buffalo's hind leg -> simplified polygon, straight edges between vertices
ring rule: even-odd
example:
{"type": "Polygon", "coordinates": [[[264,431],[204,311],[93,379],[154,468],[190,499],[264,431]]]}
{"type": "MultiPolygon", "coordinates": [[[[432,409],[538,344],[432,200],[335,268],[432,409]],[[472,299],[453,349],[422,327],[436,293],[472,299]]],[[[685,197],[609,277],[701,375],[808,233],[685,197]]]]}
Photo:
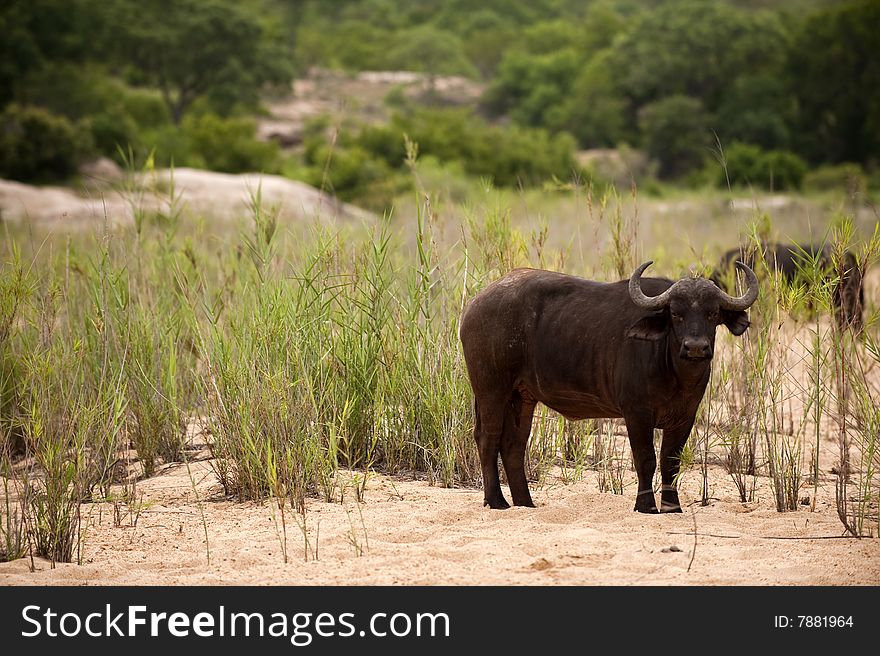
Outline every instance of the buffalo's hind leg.
{"type": "Polygon", "coordinates": [[[680,459],[682,451],[687,441],[693,425],[692,421],[683,426],[664,429],[660,455],[661,483],[662,481],[660,513],[682,513],[675,480],[675,476],[680,468],[680,459]]]}
{"type": "Polygon", "coordinates": [[[480,460],[484,492],[484,506],[488,506],[493,509],[506,509],[510,507],[501,490],[498,466],[498,459],[503,428],[504,410],[505,402],[496,403],[483,401],[479,402],[475,400],[475,425],[474,438],[477,445],[480,460]]]}
{"type": "Polygon", "coordinates": [[[525,470],[525,455],[531,428],[533,415],[536,403],[524,400],[519,393],[515,392],[505,411],[501,447],[501,456],[513,500],[514,505],[519,506],[534,507],[528,486],[525,470]]]}

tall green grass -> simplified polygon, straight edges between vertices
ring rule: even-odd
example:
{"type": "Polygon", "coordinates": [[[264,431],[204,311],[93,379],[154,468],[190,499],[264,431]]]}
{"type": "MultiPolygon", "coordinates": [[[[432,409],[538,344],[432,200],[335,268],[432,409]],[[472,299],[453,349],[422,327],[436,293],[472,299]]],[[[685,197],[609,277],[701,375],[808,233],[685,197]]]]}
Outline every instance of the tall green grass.
{"type": "Polygon", "coordinates": [[[871,433],[877,406],[878,382],[873,368],[877,361],[873,347],[876,318],[867,313],[867,330],[855,335],[832,319],[835,290],[845,272],[845,251],[856,252],[862,272],[875,265],[879,246],[876,233],[861,241],[855,239],[852,218],[843,217],[824,237],[832,252],[830,267],[816,255],[800,253],[793,283],[787,281],[764,259],[763,244],[773,236],[769,217],[762,216],[744,231],[748,245],[756,254],[756,271],[762,283],[758,301],[750,310],[751,328],[743,338],[734,342],[732,351],[723,352],[715,363],[712,388],[726,406],[726,420],[720,425],[725,453],[725,465],[738,490],[741,501],[753,501],[759,476],[767,476],[778,511],[793,511],[806,504],[814,511],[820,485],[834,485],[838,513],[847,532],[856,536],[878,535],[878,481],[876,467],[877,432],[871,433]],[[838,458],[830,463],[822,448],[823,436],[838,443],[838,458]],[[855,468],[851,462],[854,441],[859,464],[855,468]]]}
{"type": "MultiPolygon", "coordinates": [[[[581,189],[587,210],[579,242],[556,251],[547,247],[551,224],[542,220],[529,234],[512,224],[510,208],[489,190],[483,203],[466,208],[462,222],[450,222],[437,212],[433,196],[422,189],[413,215],[381,217],[367,226],[313,224],[307,232],[283,225],[255,189],[250,213],[233,230],[188,223],[174,183],[166,187],[167,201],[156,211],[140,207],[133,189],[134,225],[85,234],[35,234],[7,227],[0,252],[0,468],[4,481],[0,518],[0,553],[10,559],[31,551],[55,561],[76,560],[82,549],[81,504],[108,498],[112,485],[125,484],[187,457],[186,424],[195,422],[208,432],[219,493],[239,499],[274,499],[286,556],[290,510],[304,536],[306,553],[317,553],[306,528],[306,498],[339,503],[352,494],[360,501],[371,472],[422,476],[439,485],[480,485],[480,471],[472,436],[474,408],[457,334],[463,305],[486,284],[515,266],[549,266],[601,279],[626,277],[641,257],[638,199],[581,189]]],[[[754,500],[759,480],[767,479],[778,511],[798,510],[805,494],[833,484],[841,523],[853,536],[878,534],[878,349],[872,320],[861,339],[840,331],[827,319],[834,279],[807,262],[802,285],[786,285],[767,267],[758,267],[763,287],[744,338],[721,337],[711,385],[684,464],[700,465],[703,501],[709,503],[708,468],[722,462],[744,502],[754,500]],[[839,442],[839,462],[827,463],[821,443],[830,430],[839,442]]],[[[594,470],[601,490],[621,494],[632,477],[629,450],[619,441],[619,422],[571,422],[542,407],[536,414],[527,467],[533,484],[580,480],[594,470]]],[[[864,266],[876,261],[880,237],[857,243],[847,221],[828,239],[859,252],[864,266]]],[[[765,216],[745,231],[756,248],[772,234],[772,225],[765,216]]]]}

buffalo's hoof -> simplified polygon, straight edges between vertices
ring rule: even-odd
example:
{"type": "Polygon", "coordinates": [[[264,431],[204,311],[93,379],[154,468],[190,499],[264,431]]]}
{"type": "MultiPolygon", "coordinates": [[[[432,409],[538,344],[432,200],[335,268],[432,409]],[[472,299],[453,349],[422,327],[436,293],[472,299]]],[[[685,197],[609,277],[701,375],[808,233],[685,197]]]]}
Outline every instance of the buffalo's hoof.
{"type": "Polygon", "coordinates": [[[646,490],[638,493],[634,507],[634,511],[647,514],[658,514],[655,498],[653,492],[650,490],[646,490]]]}
{"type": "Polygon", "coordinates": [[[516,506],[533,508],[536,507],[532,500],[530,499],[526,501],[514,501],[514,505],[516,506]]]}
{"type": "Polygon", "coordinates": [[[681,513],[682,511],[677,490],[674,486],[668,485],[664,485],[662,489],[660,511],[662,513],[681,513]]]}
{"type": "Polygon", "coordinates": [[[659,514],[659,510],[655,506],[647,508],[639,508],[638,505],[634,509],[635,512],[639,512],[645,514],[659,514]]]}
{"type": "Polygon", "coordinates": [[[483,505],[488,506],[492,509],[497,510],[501,510],[510,509],[510,504],[503,498],[498,499],[486,499],[483,505]]]}

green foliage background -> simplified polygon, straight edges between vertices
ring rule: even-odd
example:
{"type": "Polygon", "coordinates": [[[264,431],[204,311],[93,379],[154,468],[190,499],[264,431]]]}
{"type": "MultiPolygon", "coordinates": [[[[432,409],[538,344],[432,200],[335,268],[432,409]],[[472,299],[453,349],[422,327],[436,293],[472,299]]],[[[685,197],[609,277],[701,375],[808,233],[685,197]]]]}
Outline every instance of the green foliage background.
{"type": "MultiPolygon", "coordinates": [[[[477,4],[458,0],[245,0],[80,0],[74,13],[63,0],[13,0],[0,7],[0,111],[24,112],[36,107],[47,114],[29,138],[34,148],[47,147],[65,121],[82,136],[79,147],[65,146],[60,164],[57,153],[34,154],[28,167],[5,167],[1,174],[28,180],[65,179],[81,159],[101,153],[122,160],[121,152],[155,153],[156,161],[231,171],[255,170],[282,172],[323,184],[344,197],[382,207],[395,194],[404,165],[404,133],[419,145],[420,152],[502,186],[531,185],[588,174],[575,165],[575,150],[624,146],[646,150],[660,179],[679,181],[718,178],[694,173],[712,168],[729,145],[763,162],[750,172],[724,176],[725,183],[798,187],[805,167],[855,165],[867,181],[875,178],[880,141],[880,4],[875,0],[652,0],[491,0],[477,4]],[[295,157],[256,141],[254,118],[267,91],[289,91],[290,80],[314,67],[348,70],[410,70],[429,77],[460,75],[486,84],[478,106],[446,109],[428,96],[420,102],[402,101],[383,126],[352,125],[339,140],[317,130],[295,157]]],[[[0,132],[0,153],[21,148],[21,130],[0,132]]]]}

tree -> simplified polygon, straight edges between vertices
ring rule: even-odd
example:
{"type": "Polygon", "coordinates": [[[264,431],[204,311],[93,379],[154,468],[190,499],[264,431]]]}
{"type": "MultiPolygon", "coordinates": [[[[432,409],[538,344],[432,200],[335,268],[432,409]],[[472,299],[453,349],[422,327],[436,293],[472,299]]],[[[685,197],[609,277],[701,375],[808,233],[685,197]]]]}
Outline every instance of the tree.
{"type": "Polygon", "coordinates": [[[539,22],[525,28],[518,40],[527,52],[536,55],[549,54],[565,48],[573,48],[578,45],[579,37],[579,30],[577,25],[569,20],[560,19],[539,22]]]}
{"type": "Polygon", "coordinates": [[[791,90],[798,104],[797,135],[797,149],[811,161],[836,163],[848,161],[867,163],[880,153],[880,33],[880,3],[869,0],[834,9],[818,12],[807,20],[795,39],[788,62],[791,90]]]}
{"type": "Polygon", "coordinates": [[[725,92],[716,114],[715,129],[723,145],[737,141],[755,144],[767,149],[790,147],[791,135],[790,126],[793,120],[794,110],[794,101],[787,91],[779,73],[773,74],[767,73],[745,74],[735,79],[725,92]]]}
{"type": "Polygon", "coordinates": [[[681,95],[672,95],[644,106],[639,113],[639,123],[643,137],[643,145],[648,154],[660,164],[659,176],[666,178],[675,177],[687,172],[700,165],[706,158],[711,142],[711,133],[708,126],[708,119],[701,102],[697,99],[681,95]]]}
{"type": "Polygon", "coordinates": [[[102,36],[106,30],[107,11],[98,0],[80,0],[73,12],[67,0],[14,0],[0,4],[0,108],[15,99],[22,83],[29,74],[39,71],[55,63],[78,63],[91,58],[96,60],[103,54],[101,50],[102,36]]]}
{"type": "Polygon", "coordinates": [[[629,136],[626,123],[626,102],[618,91],[607,63],[608,50],[597,54],[581,72],[574,83],[565,110],[567,129],[578,139],[582,146],[589,148],[606,147],[614,147],[629,136]]]}
{"type": "Polygon", "coordinates": [[[476,77],[478,73],[464,54],[461,40],[452,33],[429,26],[422,26],[406,30],[397,36],[397,41],[388,53],[388,64],[393,68],[420,71],[428,74],[432,87],[434,78],[439,75],[460,75],[476,77]]]}
{"type": "Polygon", "coordinates": [[[144,3],[133,3],[123,0],[116,0],[116,14],[117,38],[113,44],[120,60],[134,67],[150,82],[159,87],[174,122],[178,125],[189,107],[199,98],[209,97],[218,111],[229,112],[231,103],[253,104],[257,101],[259,92],[265,84],[288,84],[293,74],[289,56],[281,42],[268,33],[266,27],[253,14],[232,0],[154,0],[144,3]]]}
{"type": "Polygon", "coordinates": [[[580,36],[578,40],[578,48],[583,55],[585,59],[589,59],[597,53],[611,46],[615,36],[626,29],[626,19],[618,13],[612,3],[607,0],[598,0],[587,7],[582,24],[579,28],[580,36]]]}
{"type": "Polygon", "coordinates": [[[312,55],[309,61],[303,61],[303,64],[321,64],[351,70],[380,70],[386,68],[388,44],[392,37],[392,33],[362,21],[349,20],[339,23],[331,23],[321,20],[316,24],[302,28],[298,34],[297,56],[301,58],[303,54],[312,55]],[[307,47],[312,52],[306,53],[307,47]]]}
{"type": "Polygon", "coordinates": [[[504,18],[485,10],[474,12],[462,35],[465,53],[484,79],[489,79],[494,76],[505,53],[516,38],[518,33],[517,29],[504,18]]]}
{"type": "Polygon", "coordinates": [[[730,82],[744,71],[755,73],[779,68],[784,59],[786,44],[785,33],[779,20],[773,14],[744,12],[726,3],[704,2],[700,0],[681,0],[664,4],[653,11],[644,13],[631,29],[614,42],[608,64],[621,92],[631,99],[633,111],[646,104],[671,94],[681,94],[699,99],[708,111],[715,112],[730,82]]]}
{"type": "Polygon", "coordinates": [[[480,11],[489,11],[504,17],[513,24],[519,26],[532,25],[543,20],[559,17],[559,8],[557,0],[532,0],[525,2],[511,2],[511,0],[484,0],[476,4],[471,0],[423,0],[416,2],[409,0],[402,0],[402,4],[409,9],[411,23],[432,21],[439,27],[458,33],[463,24],[468,21],[468,17],[478,6],[480,11]]]}

